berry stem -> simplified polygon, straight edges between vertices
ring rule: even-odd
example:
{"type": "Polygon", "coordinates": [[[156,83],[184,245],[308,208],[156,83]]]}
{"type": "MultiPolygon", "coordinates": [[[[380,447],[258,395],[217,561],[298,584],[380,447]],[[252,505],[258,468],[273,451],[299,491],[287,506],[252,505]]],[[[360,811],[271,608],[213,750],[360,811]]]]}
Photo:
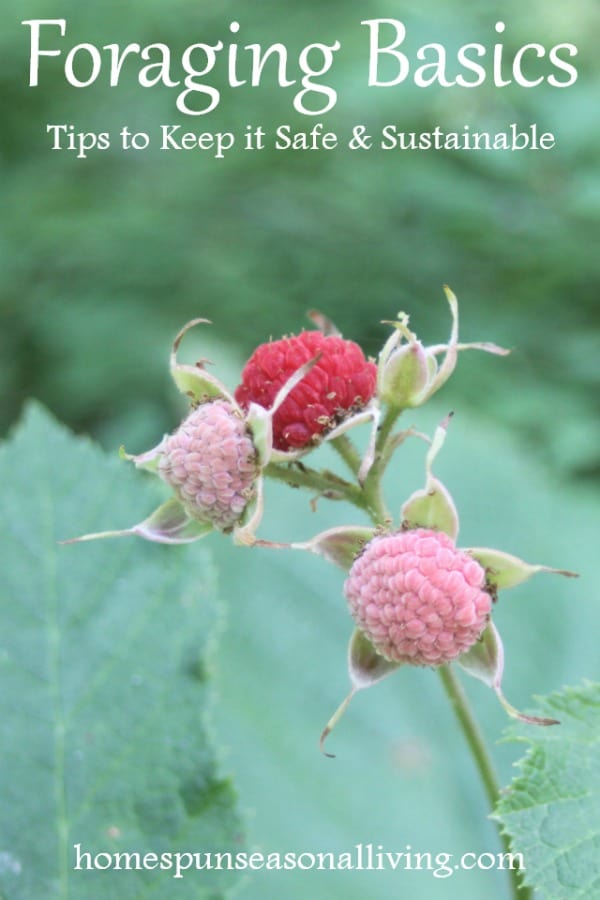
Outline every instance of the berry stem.
{"type": "Polygon", "coordinates": [[[302,464],[294,464],[270,463],[265,470],[265,475],[276,480],[284,482],[293,487],[303,487],[330,498],[346,500],[364,511],[369,509],[368,501],[361,488],[326,470],[318,471],[302,464]]]}
{"type": "Polygon", "coordinates": [[[375,448],[375,456],[363,487],[369,511],[375,524],[379,526],[388,524],[392,519],[384,500],[382,490],[382,477],[388,461],[388,456],[386,449],[393,428],[400,414],[401,410],[392,407],[388,407],[379,426],[375,448]]]}
{"type": "MultiPolygon", "coordinates": [[[[462,687],[450,665],[444,665],[439,667],[438,671],[446,692],[471,752],[493,812],[500,795],[500,788],[490,755],[483,738],[481,731],[462,687]]],[[[509,868],[509,875],[511,882],[511,895],[519,900],[528,900],[531,896],[531,889],[520,884],[518,869],[509,868]]],[[[499,837],[505,853],[511,853],[509,837],[498,828],[499,837]]]]}
{"type": "Polygon", "coordinates": [[[401,409],[393,407],[388,407],[379,427],[377,443],[377,450],[381,453],[396,422],[402,411],[401,409]]]}
{"type": "Polygon", "coordinates": [[[361,457],[357,450],[347,435],[341,435],[330,441],[332,446],[344,461],[355,477],[357,477],[361,464],[361,457]]]}

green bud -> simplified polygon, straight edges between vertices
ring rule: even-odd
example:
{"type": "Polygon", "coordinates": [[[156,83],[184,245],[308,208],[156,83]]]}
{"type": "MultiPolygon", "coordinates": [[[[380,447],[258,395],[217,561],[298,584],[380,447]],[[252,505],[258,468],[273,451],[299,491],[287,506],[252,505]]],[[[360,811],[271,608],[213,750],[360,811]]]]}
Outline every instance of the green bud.
{"type": "Polygon", "coordinates": [[[383,402],[394,408],[404,409],[419,406],[426,391],[430,376],[430,366],[426,352],[420,341],[414,340],[395,349],[383,364],[380,381],[380,395],[383,402]]]}

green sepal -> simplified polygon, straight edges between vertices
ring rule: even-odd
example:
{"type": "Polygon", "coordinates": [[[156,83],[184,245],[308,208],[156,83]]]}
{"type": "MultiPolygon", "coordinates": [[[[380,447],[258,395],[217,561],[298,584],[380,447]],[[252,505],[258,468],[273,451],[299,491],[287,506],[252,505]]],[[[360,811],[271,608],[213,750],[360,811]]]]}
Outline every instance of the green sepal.
{"type": "Polygon", "coordinates": [[[158,468],[164,449],[164,447],[168,436],[164,436],[160,443],[155,447],[144,453],[137,455],[128,454],[122,445],[119,449],[119,455],[121,459],[132,461],[137,468],[158,474],[158,468]]]}
{"type": "Polygon", "coordinates": [[[355,629],[351,637],[348,650],[348,666],[352,689],[330,719],[320,736],[320,749],[328,758],[336,755],[324,751],[324,742],[346,710],[355,693],[360,690],[365,689],[377,683],[400,667],[403,663],[388,660],[378,653],[364,633],[359,629],[355,629]]]}
{"type": "Polygon", "coordinates": [[[179,364],[170,371],[173,379],[180,392],[189,397],[194,403],[199,404],[215,399],[225,399],[231,402],[231,397],[218,380],[206,372],[203,368],[183,364],[179,364]]]}
{"type": "Polygon", "coordinates": [[[562,570],[540,565],[531,565],[512,555],[498,550],[486,548],[469,548],[464,550],[485,568],[487,584],[499,590],[510,588],[522,583],[539,572],[547,572],[562,575],[568,577],[578,577],[576,573],[566,570],[562,570]]]}
{"type": "Polygon", "coordinates": [[[317,535],[309,541],[290,544],[293,549],[307,550],[318,555],[348,571],[357,556],[363,548],[374,536],[376,532],[374,528],[366,526],[340,526],[325,531],[317,535]]]}
{"type": "Polygon", "coordinates": [[[432,477],[428,480],[426,489],[415,492],[403,506],[401,513],[403,522],[410,528],[421,527],[442,531],[455,541],[458,533],[458,517],[454,503],[450,494],[443,484],[437,479],[432,477]]]}
{"type": "Polygon", "coordinates": [[[356,628],[351,638],[348,651],[348,662],[350,679],[355,690],[365,689],[377,683],[400,667],[403,663],[386,659],[376,650],[362,630],[356,628]]]}
{"type": "Polygon", "coordinates": [[[445,440],[449,416],[437,428],[426,458],[426,481],[425,488],[414,492],[401,508],[401,519],[410,528],[419,527],[435,529],[442,531],[448,535],[452,540],[456,540],[459,528],[459,520],[457,511],[451,495],[441,481],[433,476],[432,469],[433,464],[445,440]]]}
{"type": "Polygon", "coordinates": [[[177,352],[182,339],[189,330],[198,324],[210,324],[209,320],[199,318],[190,321],[179,331],[173,343],[170,358],[170,371],[176,385],[181,392],[190,398],[194,403],[199,404],[214,399],[223,398],[237,407],[233,399],[227,390],[218,379],[206,372],[204,365],[208,360],[201,360],[195,366],[177,363],[177,352]]]}
{"type": "Polygon", "coordinates": [[[529,715],[521,712],[508,702],[503,693],[501,688],[504,666],[504,653],[502,641],[491,619],[480,638],[467,652],[457,658],[457,663],[469,674],[478,679],[494,690],[501,704],[508,715],[526,723],[541,726],[547,726],[559,724],[559,720],[529,715]]]}
{"type": "MultiPolygon", "coordinates": [[[[254,495],[249,501],[243,512],[241,520],[235,527],[233,531],[233,535],[234,543],[240,546],[250,547],[257,543],[256,530],[262,518],[264,510],[264,480],[261,474],[255,479],[254,490],[254,495]]],[[[273,542],[263,541],[262,546],[276,546],[273,542]]],[[[279,546],[288,546],[286,545],[276,545],[279,546]]]]}
{"type": "Polygon", "coordinates": [[[213,526],[207,522],[202,522],[189,516],[180,501],[175,498],[171,498],[160,506],[146,519],[140,523],[128,529],[114,530],[88,534],[62,542],[67,544],[105,538],[136,535],[150,541],[168,544],[183,544],[193,542],[203,537],[213,530],[213,526]]]}
{"type": "Polygon", "coordinates": [[[190,543],[203,537],[212,531],[213,527],[211,523],[198,520],[190,516],[181,502],[176,498],[171,498],[155,510],[153,514],[141,523],[132,529],[132,533],[153,541],[172,544],[190,543]]]}
{"type": "MultiPolygon", "coordinates": [[[[445,348],[445,354],[441,363],[431,378],[426,391],[420,402],[423,403],[443,386],[453,372],[456,366],[458,350],[458,302],[456,296],[446,284],[443,287],[446,298],[450,307],[452,323],[451,328],[451,332],[448,343],[445,348]]],[[[433,348],[429,348],[430,355],[433,351],[433,348]]]]}
{"type": "Polygon", "coordinates": [[[272,412],[255,403],[251,403],[246,416],[246,421],[252,436],[252,441],[258,455],[258,462],[260,467],[263,468],[271,461],[273,450],[272,445],[273,441],[272,434],[272,412]]]}
{"type": "Polygon", "coordinates": [[[490,620],[478,641],[467,651],[457,658],[457,663],[469,674],[495,690],[501,684],[503,673],[504,657],[502,641],[494,625],[490,620]]]}

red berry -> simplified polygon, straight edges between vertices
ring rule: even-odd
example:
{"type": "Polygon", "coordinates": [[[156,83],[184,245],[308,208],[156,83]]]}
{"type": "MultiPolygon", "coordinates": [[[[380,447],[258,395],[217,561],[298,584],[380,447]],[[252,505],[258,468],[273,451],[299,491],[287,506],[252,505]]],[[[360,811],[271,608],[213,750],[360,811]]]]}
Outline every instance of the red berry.
{"type": "Polygon", "coordinates": [[[367,404],[375,392],[376,382],[376,365],[367,361],[360,347],[354,342],[332,335],[327,336],[319,331],[306,331],[299,335],[260,345],[254,352],[242,371],[242,382],[235,391],[235,398],[244,410],[253,402],[267,409],[271,407],[279,390],[302,365],[320,354],[319,360],[296,387],[290,393],[273,416],[273,447],[285,451],[306,447],[353,412],[367,404]]]}

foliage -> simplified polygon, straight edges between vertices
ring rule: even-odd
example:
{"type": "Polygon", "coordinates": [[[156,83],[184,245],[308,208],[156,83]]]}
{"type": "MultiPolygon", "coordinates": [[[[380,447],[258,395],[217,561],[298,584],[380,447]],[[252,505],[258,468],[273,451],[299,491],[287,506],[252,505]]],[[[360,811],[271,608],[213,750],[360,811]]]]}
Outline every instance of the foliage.
{"type": "MultiPolygon", "coordinates": [[[[206,721],[211,694],[212,646],[220,613],[214,599],[214,570],[207,551],[190,554],[133,541],[73,547],[57,544],[92,519],[106,519],[153,503],[153,492],[88,442],[74,439],[39,407],[29,406],[23,423],[0,451],[0,470],[3,487],[2,523],[4,561],[1,577],[2,622],[0,738],[3,762],[0,774],[0,891],[7,900],[76,896],[83,900],[111,894],[124,900],[171,892],[172,871],[73,871],[76,843],[90,853],[210,850],[241,848],[240,827],[232,784],[218,771],[206,721]]],[[[177,897],[217,897],[233,880],[232,874],[190,871],[177,885],[177,897]]]]}
{"type": "Polygon", "coordinates": [[[525,883],[539,889],[547,900],[575,900],[600,896],[600,880],[597,864],[600,844],[600,684],[588,683],[581,687],[565,689],[549,696],[541,703],[545,713],[561,719],[561,728],[544,730],[524,734],[521,729],[511,728],[509,738],[528,744],[527,754],[520,762],[520,772],[502,798],[497,808],[498,817],[512,838],[513,849],[523,854],[526,861],[525,883]]]}
{"type": "MultiPolygon", "coordinates": [[[[326,124],[343,133],[358,121],[374,130],[391,121],[406,131],[445,127],[501,128],[513,121],[556,131],[557,149],[546,153],[416,153],[236,152],[220,161],[198,151],[131,155],[115,149],[77,160],[74,153],[50,151],[46,123],[71,122],[77,130],[157,129],[161,122],[197,127],[175,112],[172,91],[136,89],[131,80],[118,88],[71,89],[51,60],[41,87],[31,90],[26,83],[27,30],[19,24],[24,17],[57,14],[45,0],[11,1],[4,7],[9,26],[0,34],[3,192],[0,377],[6,386],[0,428],[14,420],[25,395],[39,396],[67,423],[105,437],[115,422],[137,422],[144,434],[170,426],[161,356],[163,336],[197,314],[213,318],[228,338],[248,350],[261,340],[303,327],[306,308],[320,307],[370,352],[382,343],[377,320],[392,318],[400,308],[411,309],[417,331],[435,338],[443,302],[440,285],[448,282],[460,297],[468,340],[493,332],[493,339],[516,348],[506,392],[485,364],[474,362],[475,377],[459,379],[454,390],[484,414],[518,428],[524,440],[563,472],[598,475],[597,375],[599,258],[596,249],[600,188],[595,111],[599,69],[593,36],[599,12],[589,0],[579,0],[564,13],[537,0],[525,9],[514,0],[502,0],[491,12],[476,2],[422,3],[417,13],[391,8],[379,12],[405,20],[412,50],[425,40],[442,40],[450,50],[469,40],[494,41],[493,21],[504,19],[507,54],[531,39],[548,44],[571,39],[579,48],[579,81],[566,91],[483,87],[474,91],[399,88],[372,92],[365,87],[365,35],[360,12],[337,0],[323,10],[310,3],[292,7],[270,1],[253,8],[234,0],[218,10],[180,3],[167,12],[157,0],[134,4],[125,19],[118,4],[63,4],[71,41],[167,41],[177,53],[194,38],[218,40],[231,20],[241,21],[240,40],[285,41],[292,52],[310,40],[340,40],[345,51],[333,79],[340,98],[326,124]]],[[[269,131],[283,121],[305,129],[308,122],[292,114],[289,91],[266,87],[224,91],[221,107],[200,126],[216,131],[260,123],[269,131]]]]}
{"type": "MultiPolygon", "coordinates": [[[[95,824],[84,817],[74,823],[89,847],[107,848],[107,840],[97,821],[121,810],[148,787],[141,775],[148,760],[167,782],[160,782],[167,813],[199,745],[206,685],[181,672],[180,662],[194,662],[215,617],[206,580],[206,545],[185,552],[129,540],[57,548],[54,539],[72,536],[75,530],[121,524],[148,512],[158,498],[124,462],[107,460],[87,442],[75,441],[34,408],[0,457],[5,483],[8,560],[3,605],[7,622],[2,719],[4,759],[2,792],[10,801],[1,824],[4,848],[17,846],[20,853],[3,856],[3,891],[10,900],[52,889],[36,884],[18,893],[11,865],[43,847],[39,865],[50,855],[55,836],[48,758],[53,751],[54,718],[40,718],[38,707],[49,687],[7,667],[8,653],[27,651],[26,638],[38,632],[33,674],[47,663],[47,620],[14,619],[32,593],[49,603],[42,576],[57,565],[57,595],[71,642],[62,646],[65,702],[77,703],[107,657],[114,653],[114,674],[99,686],[94,710],[82,702],[77,725],[101,734],[102,747],[85,743],[84,756],[69,767],[70,799],[85,792],[80,766],[88,763],[95,773],[115,765],[113,745],[134,725],[138,736],[149,726],[153,738],[133,744],[142,759],[142,770],[129,768],[102,783],[109,796],[96,795],[95,824]],[[160,601],[168,585],[195,591],[203,583],[201,609],[160,601]],[[171,730],[180,738],[176,772],[165,772],[156,758],[171,730]],[[160,705],[160,725],[145,715],[152,710],[139,702],[140,686],[160,705]],[[181,702],[164,704],[163,678],[181,702]],[[129,648],[123,646],[133,620],[141,629],[129,648]],[[138,600],[127,591],[132,578],[146,593],[138,600]],[[150,603],[153,622],[143,615],[150,603]]],[[[337,734],[337,760],[327,760],[317,751],[320,730],[347,687],[344,652],[351,628],[341,594],[342,573],[320,559],[285,551],[243,550],[216,535],[206,540],[219,565],[221,593],[231,613],[219,650],[217,724],[251,824],[250,843],[259,850],[347,851],[360,841],[381,843],[386,849],[490,853],[498,849],[493,829],[484,819],[485,804],[463,742],[431,671],[402,672],[358,699],[337,734]]],[[[499,432],[484,431],[463,415],[456,416],[438,469],[465,510],[461,540],[495,543],[542,561],[552,560],[581,571],[585,577],[574,583],[552,578],[515,589],[503,597],[496,613],[507,643],[507,692],[521,703],[534,691],[590,672],[596,652],[594,590],[585,567],[595,545],[596,509],[590,497],[550,487],[499,432]],[[514,536],[515,511],[523,505],[545,521],[559,520],[566,531],[579,528],[579,540],[566,546],[561,531],[539,528],[514,536]],[[501,482],[496,476],[499,457],[503,461],[501,482]]],[[[457,872],[444,881],[422,872],[272,872],[255,873],[243,894],[248,900],[279,892],[292,899],[313,896],[388,897],[399,881],[416,898],[465,898],[504,894],[505,872],[457,872]]],[[[304,540],[315,531],[307,496],[272,485],[262,534],[304,540]]],[[[423,446],[417,441],[405,446],[402,469],[389,474],[394,508],[422,482],[423,446]]],[[[505,717],[484,688],[472,682],[468,687],[487,735],[499,734],[505,717]]],[[[160,832],[160,810],[149,833],[136,831],[134,821],[127,833],[129,847],[177,846],[166,828],[160,832]]],[[[186,845],[206,848],[217,825],[211,811],[190,822],[186,845]]],[[[76,883],[83,897],[105,892],[111,872],[76,883]]],[[[320,501],[320,524],[339,524],[341,509],[320,501]]],[[[503,778],[507,778],[513,752],[507,743],[497,748],[503,778]]],[[[233,841],[238,828],[226,803],[224,842],[233,841]]],[[[67,732],[66,749],[79,750],[78,731],[67,732]]],[[[181,882],[181,895],[199,885],[189,876],[181,882]]],[[[118,890],[125,893],[131,883],[119,872],[118,890]]],[[[131,880],[133,897],[150,887],[131,880]]],[[[441,407],[431,409],[432,422],[440,419],[441,407]]],[[[222,872],[212,890],[221,889],[222,872]]]]}

